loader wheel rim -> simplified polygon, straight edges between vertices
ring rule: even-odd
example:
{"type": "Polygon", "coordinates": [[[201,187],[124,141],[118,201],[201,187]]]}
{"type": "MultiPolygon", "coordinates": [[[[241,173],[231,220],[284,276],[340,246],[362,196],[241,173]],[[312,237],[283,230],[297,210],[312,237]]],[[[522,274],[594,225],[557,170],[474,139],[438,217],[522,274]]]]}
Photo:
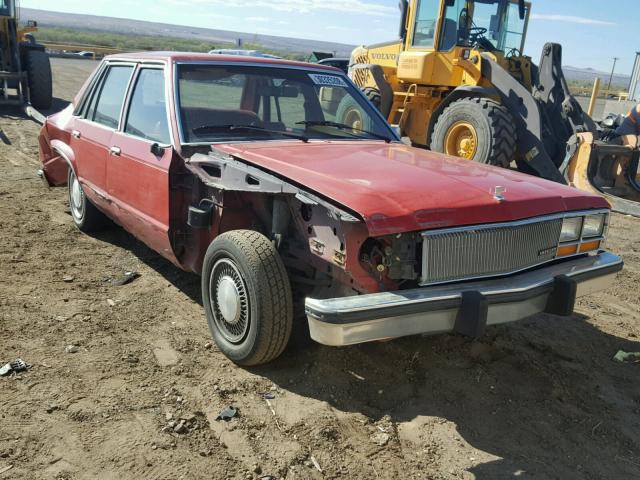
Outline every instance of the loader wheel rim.
{"type": "Polygon", "coordinates": [[[357,109],[353,109],[346,112],[345,119],[344,123],[352,128],[357,129],[363,129],[363,119],[361,113],[357,109]]]}
{"type": "Polygon", "coordinates": [[[473,159],[478,149],[478,135],[475,127],[468,122],[464,121],[459,121],[452,125],[447,132],[445,139],[445,153],[451,155],[470,160],[473,159]]]}

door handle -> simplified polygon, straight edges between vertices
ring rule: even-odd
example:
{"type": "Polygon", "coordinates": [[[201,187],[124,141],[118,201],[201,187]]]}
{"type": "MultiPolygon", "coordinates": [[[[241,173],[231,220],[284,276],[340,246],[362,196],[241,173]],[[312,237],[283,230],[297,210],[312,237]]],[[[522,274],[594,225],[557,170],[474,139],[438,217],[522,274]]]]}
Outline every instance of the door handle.
{"type": "Polygon", "coordinates": [[[121,150],[119,147],[115,146],[114,146],[110,148],[110,155],[115,156],[120,156],[121,154],[121,150]]]}
{"type": "Polygon", "coordinates": [[[73,137],[77,139],[81,138],[81,132],[77,130],[73,130],[71,134],[72,134],[73,137]]]}

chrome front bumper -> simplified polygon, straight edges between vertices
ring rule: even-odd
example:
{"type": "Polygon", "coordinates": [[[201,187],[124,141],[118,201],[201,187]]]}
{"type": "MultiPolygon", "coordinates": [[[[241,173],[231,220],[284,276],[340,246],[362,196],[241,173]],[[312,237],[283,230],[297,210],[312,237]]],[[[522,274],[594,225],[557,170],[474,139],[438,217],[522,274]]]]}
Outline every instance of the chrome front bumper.
{"type": "Polygon", "coordinates": [[[312,338],[319,343],[332,346],[341,346],[418,334],[436,334],[456,331],[468,335],[481,335],[485,326],[513,322],[541,312],[568,315],[572,313],[576,297],[584,296],[608,288],[623,265],[622,258],[605,251],[601,251],[596,255],[571,259],[524,273],[498,279],[452,284],[408,290],[320,300],[307,297],[305,308],[312,338]]]}

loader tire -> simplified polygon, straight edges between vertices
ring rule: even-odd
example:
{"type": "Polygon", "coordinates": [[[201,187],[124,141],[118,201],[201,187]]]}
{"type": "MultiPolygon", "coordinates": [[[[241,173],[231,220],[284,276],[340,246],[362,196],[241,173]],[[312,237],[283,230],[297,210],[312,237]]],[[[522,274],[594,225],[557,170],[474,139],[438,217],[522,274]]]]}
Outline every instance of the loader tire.
{"type": "Polygon", "coordinates": [[[374,127],[372,118],[358,102],[352,95],[346,95],[341,101],[337,109],[335,117],[338,122],[352,127],[356,129],[365,130],[372,130],[374,127]]]}
{"type": "Polygon", "coordinates": [[[508,168],[515,156],[517,148],[517,134],[514,119],[507,109],[492,99],[475,97],[457,100],[447,107],[438,118],[435,125],[431,136],[430,149],[436,151],[486,164],[508,168]]]}
{"type": "Polygon", "coordinates": [[[52,102],[52,75],[49,57],[44,51],[36,50],[29,50],[25,53],[24,60],[24,67],[27,73],[30,98],[32,106],[37,109],[50,109],[52,102]]]}
{"type": "Polygon", "coordinates": [[[380,91],[376,88],[368,87],[364,87],[362,91],[372,104],[379,110],[381,105],[381,95],[380,91]]]}

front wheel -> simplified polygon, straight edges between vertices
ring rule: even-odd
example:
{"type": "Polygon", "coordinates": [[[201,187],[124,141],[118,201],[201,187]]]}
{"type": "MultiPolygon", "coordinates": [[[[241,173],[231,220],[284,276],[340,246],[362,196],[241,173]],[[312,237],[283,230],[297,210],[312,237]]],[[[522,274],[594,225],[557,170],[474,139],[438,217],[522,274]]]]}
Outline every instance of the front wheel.
{"type": "Polygon", "coordinates": [[[70,167],[68,175],[68,196],[71,215],[76,226],[82,231],[87,233],[103,229],[108,223],[107,219],[91,202],[86,196],[80,183],[74,171],[70,167]]]}
{"type": "Polygon", "coordinates": [[[506,108],[495,101],[487,98],[464,98],[451,103],[437,119],[431,138],[431,150],[466,159],[507,168],[515,157],[517,145],[517,136],[515,123],[511,114],[506,108]]]}
{"type": "Polygon", "coordinates": [[[266,363],[278,357],[284,350],[291,335],[293,320],[293,312],[291,286],[283,263],[273,244],[263,235],[254,231],[238,230],[222,234],[212,242],[206,252],[202,274],[202,288],[203,302],[209,327],[214,340],[222,352],[232,361],[242,366],[252,366],[266,363]]]}

